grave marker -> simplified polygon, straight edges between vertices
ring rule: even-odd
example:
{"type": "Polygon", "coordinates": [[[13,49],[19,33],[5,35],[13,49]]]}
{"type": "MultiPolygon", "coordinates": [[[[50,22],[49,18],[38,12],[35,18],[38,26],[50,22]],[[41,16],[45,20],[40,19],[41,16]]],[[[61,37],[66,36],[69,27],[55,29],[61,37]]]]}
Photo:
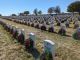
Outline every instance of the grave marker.
{"type": "Polygon", "coordinates": [[[18,42],[21,42],[19,43],[24,44],[25,38],[24,29],[20,29],[22,30],[18,30],[18,42]]]}
{"type": "Polygon", "coordinates": [[[73,33],[73,38],[79,40],[80,40],[80,27],[76,28],[78,29],[73,33]]]}
{"type": "Polygon", "coordinates": [[[50,40],[44,40],[44,47],[43,58],[40,59],[44,60],[42,59],[49,60],[54,60],[55,52],[55,43],[50,40]],[[45,55],[45,56],[44,57],[44,55],[45,55]]]}
{"type": "Polygon", "coordinates": [[[65,34],[66,36],[66,28],[65,24],[61,24],[61,26],[58,33],[64,36],[65,34]]]}
{"type": "Polygon", "coordinates": [[[27,38],[25,44],[26,49],[30,49],[35,48],[35,34],[34,33],[30,33],[29,36],[28,40],[27,38]]]}

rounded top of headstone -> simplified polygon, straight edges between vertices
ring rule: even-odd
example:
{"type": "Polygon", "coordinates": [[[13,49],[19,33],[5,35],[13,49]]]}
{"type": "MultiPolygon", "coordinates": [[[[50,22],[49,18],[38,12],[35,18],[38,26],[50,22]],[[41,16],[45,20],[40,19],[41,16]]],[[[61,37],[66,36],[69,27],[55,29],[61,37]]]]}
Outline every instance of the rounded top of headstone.
{"type": "Polygon", "coordinates": [[[33,40],[34,42],[35,38],[35,34],[34,33],[30,33],[29,36],[29,38],[33,40]]]}
{"type": "Polygon", "coordinates": [[[21,30],[24,31],[24,29],[21,30]]]}
{"type": "Polygon", "coordinates": [[[46,26],[46,22],[45,23],[44,21],[43,26],[46,26]]]}
{"type": "Polygon", "coordinates": [[[80,32],[80,27],[78,27],[77,32],[80,32]]]}
{"type": "Polygon", "coordinates": [[[38,24],[40,23],[38,22],[37,22],[38,24]]]}
{"type": "Polygon", "coordinates": [[[18,28],[17,25],[16,28],[18,28]]]}
{"type": "Polygon", "coordinates": [[[75,21],[75,24],[79,24],[79,21],[75,21]]]}
{"type": "Polygon", "coordinates": [[[11,25],[10,23],[9,25],[11,25]]]}
{"type": "Polygon", "coordinates": [[[69,23],[69,20],[67,20],[66,23],[69,23]]]}
{"type": "Polygon", "coordinates": [[[14,26],[13,24],[12,26],[14,26]]]}
{"type": "Polygon", "coordinates": [[[61,23],[61,27],[64,28],[66,27],[65,24],[61,23]]]}
{"type": "Polygon", "coordinates": [[[50,24],[50,27],[54,27],[54,24],[50,24]]]}
{"type": "Polygon", "coordinates": [[[29,35],[35,35],[35,34],[31,32],[29,35]]]}
{"type": "Polygon", "coordinates": [[[21,30],[19,28],[18,33],[21,34],[21,30]]]}
{"type": "Polygon", "coordinates": [[[5,23],[8,24],[10,23],[5,23]]]}
{"type": "Polygon", "coordinates": [[[51,44],[52,45],[56,44],[50,40],[44,40],[44,42],[47,42],[51,44]]]}

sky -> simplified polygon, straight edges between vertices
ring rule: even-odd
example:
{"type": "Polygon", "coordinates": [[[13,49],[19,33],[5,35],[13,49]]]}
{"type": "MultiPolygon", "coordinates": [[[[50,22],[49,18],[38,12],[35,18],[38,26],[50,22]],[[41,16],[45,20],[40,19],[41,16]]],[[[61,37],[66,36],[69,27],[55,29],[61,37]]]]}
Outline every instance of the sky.
{"type": "Polygon", "coordinates": [[[42,11],[44,15],[46,13],[47,13],[48,8],[51,7],[60,6],[62,12],[66,12],[67,8],[67,6],[71,3],[75,1],[76,0],[0,0],[0,14],[5,15],[7,16],[15,13],[15,14],[19,14],[21,12],[28,11],[26,10],[30,11],[31,15],[32,14],[34,9],[37,8],[37,9],[42,11]]]}

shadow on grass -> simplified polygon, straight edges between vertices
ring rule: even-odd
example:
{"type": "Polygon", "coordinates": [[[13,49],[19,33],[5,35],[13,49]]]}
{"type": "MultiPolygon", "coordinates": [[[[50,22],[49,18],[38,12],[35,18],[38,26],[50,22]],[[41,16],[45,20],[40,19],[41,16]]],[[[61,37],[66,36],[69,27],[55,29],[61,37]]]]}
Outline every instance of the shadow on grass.
{"type": "Polygon", "coordinates": [[[68,37],[73,37],[69,35],[64,35],[68,37]]]}
{"type": "Polygon", "coordinates": [[[35,60],[39,59],[40,55],[39,51],[35,48],[31,48],[27,50],[28,52],[28,53],[32,54],[32,55],[35,59],[35,60]]]}
{"type": "MultiPolygon", "coordinates": [[[[67,35],[63,35],[59,34],[59,35],[67,37],[71,37],[73,36],[67,35]]],[[[57,34],[58,34],[58,33],[57,32],[57,34]]]]}
{"type": "Polygon", "coordinates": [[[69,37],[73,37],[69,35],[68,34],[64,35],[62,35],[57,32],[46,32],[49,33],[54,34],[52,33],[59,35],[69,37]]]}

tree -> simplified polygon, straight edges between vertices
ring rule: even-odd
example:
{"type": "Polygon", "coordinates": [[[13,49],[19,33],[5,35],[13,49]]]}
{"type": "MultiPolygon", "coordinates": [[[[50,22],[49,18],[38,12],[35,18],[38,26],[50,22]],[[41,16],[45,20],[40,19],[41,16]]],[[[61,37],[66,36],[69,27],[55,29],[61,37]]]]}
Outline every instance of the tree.
{"type": "Polygon", "coordinates": [[[0,14],[1,17],[3,15],[1,14],[0,14]]]}
{"type": "Polygon", "coordinates": [[[26,15],[26,17],[29,13],[29,11],[24,11],[24,15],[26,15]]]}
{"type": "Polygon", "coordinates": [[[42,13],[41,9],[39,12],[38,10],[38,14],[41,15],[42,13]]]}
{"type": "Polygon", "coordinates": [[[55,13],[61,13],[60,7],[58,6],[56,6],[55,9],[55,13]]]}
{"type": "Polygon", "coordinates": [[[19,13],[19,16],[24,16],[24,13],[19,13]]]}
{"type": "Polygon", "coordinates": [[[11,16],[18,16],[16,14],[12,14],[11,16]]]}
{"type": "Polygon", "coordinates": [[[51,7],[48,9],[48,13],[51,14],[54,12],[54,7],[51,7]]]}
{"type": "Polygon", "coordinates": [[[38,8],[34,9],[33,13],[36,15],[38,15],[38,10],[36,9],[38,8]]]}
{"type": "Polygon", "coordinates": [[[68,6],[67,11],[70,12],[79,12],[80,14],[80,1],[76,1],[72,3],[68,6]]]}

